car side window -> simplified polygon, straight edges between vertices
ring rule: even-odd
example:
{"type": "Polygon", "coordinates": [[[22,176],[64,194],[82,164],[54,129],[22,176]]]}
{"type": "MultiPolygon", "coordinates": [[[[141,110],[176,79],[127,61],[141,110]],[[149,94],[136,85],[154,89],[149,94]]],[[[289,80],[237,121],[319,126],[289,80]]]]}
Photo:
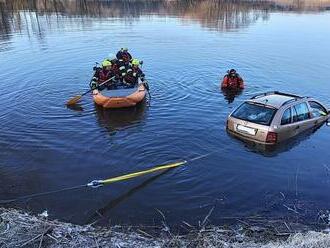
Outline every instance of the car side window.
{"type": "Polygon", "coordinates": [[[311,108],[311,114],[313,118],[315,118],[326,115],[327,114],[327,110],[321,105],[318,103],[313,101],[309,101],[309,104],[311,108]]]}
{"type": "Polygon", "coordinates": [[[298,121],[298,115],[296,110],[297,109],[293,107],[292,109],[292,113],[293,117],[292,115],[293,123],[298,121]]]}
{"type": "Polygon", "coordinates": [[[292,122],[291,118],[292,120],[291,108],[288,108],[283,114],[281,121],[281,125],[286,125],[291,123],[292,122]]]}
{"type": "Polygon", "coordinates": [[[293,108],[293,122],[297,122],[309,119],[310,117],[308,108],[306,103],[302,103],[295,105],[293,108]]]}

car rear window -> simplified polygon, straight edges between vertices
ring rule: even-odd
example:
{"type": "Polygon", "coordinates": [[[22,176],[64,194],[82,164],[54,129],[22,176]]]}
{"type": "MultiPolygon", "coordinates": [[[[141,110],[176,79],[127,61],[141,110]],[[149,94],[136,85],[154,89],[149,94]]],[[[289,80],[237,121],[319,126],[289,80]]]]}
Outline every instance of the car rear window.
{"type": "Polygon", "coordinates": [[[244,120],[255,123],[269,126],[276,112],[276,108],[271,108],[267,106],[245,102],[237,109],[234,112],[231,116],[232,116],[239,119],[244,120]]]}

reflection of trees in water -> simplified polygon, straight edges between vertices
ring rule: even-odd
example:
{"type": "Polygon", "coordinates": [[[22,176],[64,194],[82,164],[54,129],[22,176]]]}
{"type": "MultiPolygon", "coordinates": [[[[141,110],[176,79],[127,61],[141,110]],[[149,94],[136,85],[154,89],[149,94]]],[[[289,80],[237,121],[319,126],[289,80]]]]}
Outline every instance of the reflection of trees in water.
{"type": "MultiPolygon", "coordinates": [[[[10,14],[10,12],[6,11],[5,8],[5,3],[0,1],[0,34],[10,34],[11,32],[10,20],[13,19],[9,16],[10,14]]],[[[0,35],[0,40],[1,38],[5,39],[8,37],[6,36],[2,36],[0,35]]]]}
{"type": "Polygon", "coordinates": [[[13,0],[13,2],[7,1],[10,3],[4,2],[0,2],[0,39],[8,39],[10,34],[13,32],[20,32],[25,29],[30,36],[30,31],[28,27],[29,22],[32,26],[33,33],[41,33],[39,19],[38,15],[34,12],[20,11],[26,9],[16,8],[17,6],[13,0]]]}
{"type": "MultiPolygon", "coordinates": [[[[206,27],[223,31],[240,28],[248,25],[254,22],[259,18],[268,18],[269,11],[288,11],[321,10],[326,9],[330,4],[330,0],[276,0],[272,1],[224,0],[119,0],[105,1],[97,0],[93,1],[83,0],[73,0],[69,1],[65,0],[2,0],[0,3],[0,30],[1,34],[10,34],[11,32],[20,31],[24,28],[31,26],[32,32],[42,36],[42,32],[38,17],[43,16],[49,17],[55,14],[57,17],[68,18],[81,17],[82,25],[90,25],[91,18],[118,17],[128,19],[133,19],[138,18],[142,15],[165,15],[175,16],[187,20],[196,20],[206,27]],[[26,16],[21,16],[23,11],[26,16]],[[30,13],[27,17],[26,12],[30,13]]],[[[51,26],[51,22],[47,21],[47,25],[51,26]]]]}
{"type": "Polygon", "coordinates": [[[328,10],[330,6],[330,0],[274,0],[273,2],[278,6],[288,11],[296,11],[300,12],[301,11],[315,11],[328,10]]]}
{"type": "Polygon", "coordinates": [[[192,20],[190,19],[197,20],[205,27],[214,28],[214,29],[224,31],[233,29],[237,29],[248,25],[252,23],[262,16],[263,20],[268,18],[268,11],[270,4],[266,2],[262,1],[250,1],[252,2],[244,1],[235,1],[219,0],[197,1],[188,1],[183,1],[175,2],[174,10],[178,9],[180,11],[178,13],[183,19],[192,20]]]}

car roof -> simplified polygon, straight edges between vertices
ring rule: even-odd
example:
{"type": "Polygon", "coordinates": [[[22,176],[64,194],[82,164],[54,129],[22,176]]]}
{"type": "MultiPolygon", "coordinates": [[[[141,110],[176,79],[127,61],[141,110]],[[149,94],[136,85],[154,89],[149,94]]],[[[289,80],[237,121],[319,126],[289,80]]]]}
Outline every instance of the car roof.
{"type": "Polygon", "coordinates": [[[249,102],[261,104],[273,107],[278,109],[282,106],[290,102],[296,101],[303,98],[303,97],[296,95],[289,94],[285,93],[277,92],[268,92],[266,93],[260,94],[253,97],[249,100],[249,102]]]}

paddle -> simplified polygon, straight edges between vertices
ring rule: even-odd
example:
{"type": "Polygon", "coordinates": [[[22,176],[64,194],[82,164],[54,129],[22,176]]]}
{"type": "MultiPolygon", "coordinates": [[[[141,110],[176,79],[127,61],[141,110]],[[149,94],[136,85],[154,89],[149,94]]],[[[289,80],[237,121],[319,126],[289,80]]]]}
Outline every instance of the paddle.
{"type": "MultiPolygon", "coordinates": [[[[83,96],[94,90],[94,88],[93,88],[89,90],[80,95],[75,96],[71,98],[71,99],[67,101],[66,105],[73,105],[77,103],[83,96]]],[[[105,81],[99,85],[97,86],[99,87],[114,79],[115,77],[116,76],[112,77],[109,79],[105,81]]]]}

